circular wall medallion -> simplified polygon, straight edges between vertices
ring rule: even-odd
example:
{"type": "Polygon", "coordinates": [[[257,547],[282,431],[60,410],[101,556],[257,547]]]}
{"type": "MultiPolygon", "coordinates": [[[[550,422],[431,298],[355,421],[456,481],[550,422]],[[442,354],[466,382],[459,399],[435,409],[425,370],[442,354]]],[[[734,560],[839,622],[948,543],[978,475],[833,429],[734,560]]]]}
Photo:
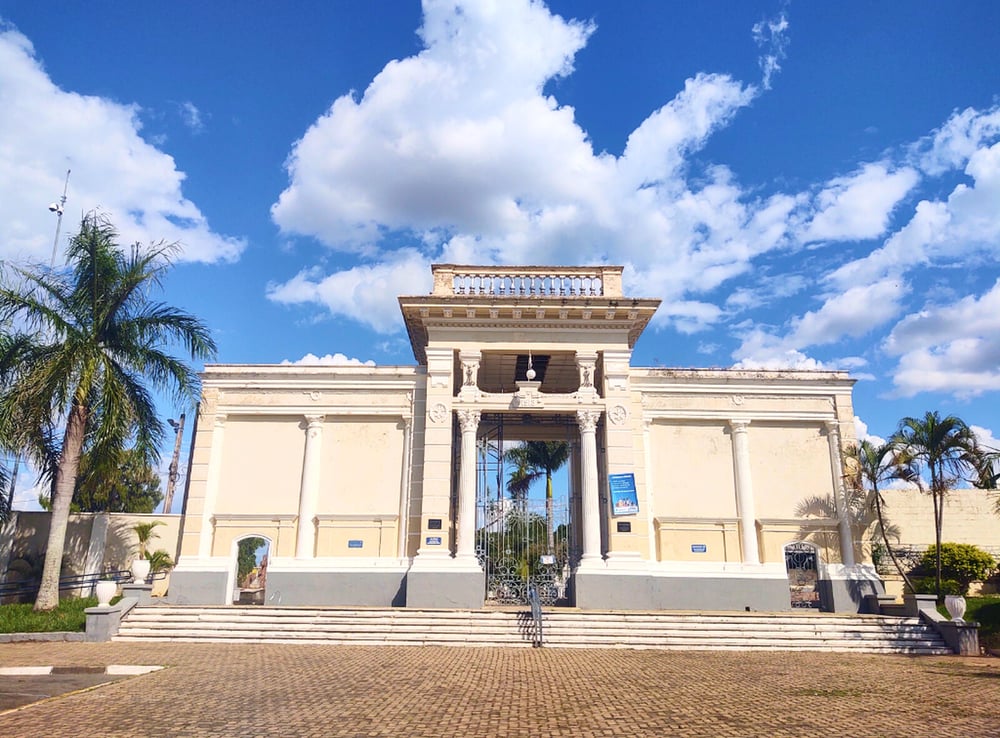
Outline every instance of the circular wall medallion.
{"type": "Polygon", "coordinates": [[[429,410],[429,416],[432,422],[437,423],[442,423],[448,415],[448,408],[442,403],[438,403],[429,410]]]}
{"type": "Polygon", "coordinates": [[[608,416],[612,423],[616,425],[620,425],[626,421],[628,417],[628,409],[621,405],[616,405],[608,411],[608,416]]]}

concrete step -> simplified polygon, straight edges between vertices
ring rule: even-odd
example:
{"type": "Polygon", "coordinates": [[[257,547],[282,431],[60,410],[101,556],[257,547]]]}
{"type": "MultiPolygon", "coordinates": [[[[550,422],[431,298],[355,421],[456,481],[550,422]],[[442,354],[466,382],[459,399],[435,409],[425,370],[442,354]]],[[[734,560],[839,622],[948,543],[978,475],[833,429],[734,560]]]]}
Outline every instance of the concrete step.
{"type": "MultiPolygon", "coordinates": [[[[122,624],[116,640],[357,644],[508,646],[531,645],[533,631],[527,612],[506,610],[427,610],[392,608],[312,608],[148,606],[134,609],[122,624]]],[[[544,644],[554,647],[639,648],[724,650],[802,650],[843,652],[947,654],[951,653],[935,631],[914,618],[787,613],[728,614],[554,610],[544,612],[544,644]]]]}

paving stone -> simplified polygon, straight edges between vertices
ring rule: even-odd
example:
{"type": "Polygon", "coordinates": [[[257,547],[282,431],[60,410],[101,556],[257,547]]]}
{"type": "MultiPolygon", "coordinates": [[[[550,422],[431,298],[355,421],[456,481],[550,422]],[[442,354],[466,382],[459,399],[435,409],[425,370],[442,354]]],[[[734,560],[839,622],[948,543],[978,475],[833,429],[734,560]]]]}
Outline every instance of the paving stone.
{"type": "Polygon", "coordinates": [[[779,652],[674,652],[664,651],[243,644],[113,643],[21,643],[0,645],[0,666],[55,665],[59,667],[162,664],[168,668],[0,714],[0,736],[173,736],[193,738],[212,736],[449,736],[571,736],[585,738],[611,736],[935,736],[943,734],[996,737],[1000,731],[995,699],[1000,691],[1000,659],[779,652]]]}

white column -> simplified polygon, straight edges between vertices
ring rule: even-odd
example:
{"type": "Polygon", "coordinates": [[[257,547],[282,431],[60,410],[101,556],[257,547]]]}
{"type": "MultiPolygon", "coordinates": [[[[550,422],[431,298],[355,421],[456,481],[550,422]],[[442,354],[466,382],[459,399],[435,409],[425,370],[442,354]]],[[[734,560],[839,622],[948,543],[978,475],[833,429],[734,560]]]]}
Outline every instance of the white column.
{"type": "Polygon", "coordinates": [[[648,560],[653,561],[658,561],[658,550],[655,526],[655,503],[653,457],[651,445],[652,439],[651,429],[653,420],[644,417],[643,422],[644,457],[645,475],[646,499],[645,503],[646,507],[648,523],[649,549],[648,560]]]}
{"type": "Polygon", "coordinates": [[[220,482],[226,415],[215,415],[214,424],[203,504],[198,554],[199,559],[205,559],[211,556],[214,533],[213,520],[220,482]]]}
{"type": "Polygon", "coordinates": [[[842,564],[846,566],[855,566],[854,545],[849,518],[841,459],[841,453],[839,427],[838,421],[825,421],[824,425],[827,433],[833,479],[835,507],[837,513],[841,547],[841,556],[842,564]]]}
{"type": "Polygon", "coordinates": [[[319,478],[324,417],[320,415],[306,415],[306,446],[302,458],[302,482],[299,488],[299,516],[295,539],[295,559],[312,559],[316,554],[315,542],[316,538],[313,520],[316,516],[316,505],[319,498],[319,478]]]}
{"type": "Polygon", "coordinates": [[[578,410],[577,415],[581,438],[581,505],[583,538],[581,566],[592,565],[601,561],[600,506],[597,461],[596,428],[601,414],[600,410],[578,410]]]}
{"type": "Polygon", "coordinates": [[[748,433],[749,420],[730,420],[733,441],[735,477],[743,562],[751,564],[760,564],[760,558],[757,540],[755,506],[752,481],[748,433]]]}
{"type": "Polygon", "coordinates": [[[461,430],[461,438],[458,498],[458,515],[456,559],[475,560],[476,488],[476,436],[481,414],[476,410],[457,410],[457,415],[461,430]]]}
{"type": "Polygon", "coordinates": [[[412,480],[412,449],[413,417],[403,417],[404,429],[403,470],[401,478],[400,505],[398,523],[398,555],[401,559],[407,556],[408,535],[412,480]]]}

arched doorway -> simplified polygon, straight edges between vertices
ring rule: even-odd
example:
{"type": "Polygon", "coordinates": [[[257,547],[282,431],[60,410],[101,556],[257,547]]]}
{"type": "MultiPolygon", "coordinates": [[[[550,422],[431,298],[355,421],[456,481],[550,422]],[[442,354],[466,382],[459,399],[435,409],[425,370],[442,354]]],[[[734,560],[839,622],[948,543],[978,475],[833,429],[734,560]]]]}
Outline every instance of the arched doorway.
{"type": "Polygon", "coordinates": [[[821,605],[820,592],[818,584],[818,557],[817,548],[812,544],[802,541],[798,541],[785,545],[784,553],[790,593],[790,603],[792,608],[808,608],[819,609],[821,605]]]}
{"type": "Polygon", "coordinates": [[[232,599],[232,604],[249,605],[263,605],[266,600],[266,584],[268,563],[271,544],[270,539],[264,536],[251,534],[235,540],[232,599]]]}

